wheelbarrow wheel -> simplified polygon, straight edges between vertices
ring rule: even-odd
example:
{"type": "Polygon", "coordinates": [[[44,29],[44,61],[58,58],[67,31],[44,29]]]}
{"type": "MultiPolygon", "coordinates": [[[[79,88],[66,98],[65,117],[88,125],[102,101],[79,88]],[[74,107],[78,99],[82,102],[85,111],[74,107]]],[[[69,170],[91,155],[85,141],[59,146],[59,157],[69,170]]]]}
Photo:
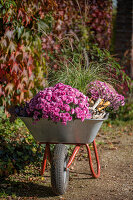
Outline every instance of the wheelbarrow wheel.
{"type": "Polygon", "coordinates": [[[53,156],[51,166],[51,183],[53,191],[56,195],[61,195],[65,193],[68,185],[69,179],[69,169],[66,170],[66,168],[68,160],[68,156],[67,147],[63,144],[57,144],[55,147],[53,154],[53,156]]]}

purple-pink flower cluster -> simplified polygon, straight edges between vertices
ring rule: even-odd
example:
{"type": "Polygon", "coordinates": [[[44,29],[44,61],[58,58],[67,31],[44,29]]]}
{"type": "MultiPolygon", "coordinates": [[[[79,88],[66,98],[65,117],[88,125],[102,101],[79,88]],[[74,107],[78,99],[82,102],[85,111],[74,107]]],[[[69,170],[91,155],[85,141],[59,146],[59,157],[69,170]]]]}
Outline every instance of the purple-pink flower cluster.
{"type": "Polygon", "coordinates": [[[28,105],[26,110],[28,114],[28,116],[32,116],[35,121],[37,121],[41,118],[50,119],[54,121],[55,122],[59,122],[59,121],[66,125],[68,121],[70,121],[73,119],[80,119],[84,122],[84,119],[90,119],[91,117],[91,113],[90,115],[89,108],[88,97],[86,96],[78,90],[68,85],[64,85],[63,83],[59,83],[52,87],[46,88],[38,93],[35,97],[31,99],[28,105]]]}
{"type": "Polygon", "coordinates": [[[118,106],[123,106],[125,104],[124,100],[124,96],[121,95],[117,93],[115,89],[110,85],[104,82],[98,81],[97,80],[93,82],[90,82],[90,84],[88,84],[88,92],[89,96],[91,96],[93,100],[97,100],[99,97],[105,101],[109,101],[110,103],[110,107],[111,107],[115,110],[116,110],[120,107],[118,106]]]}

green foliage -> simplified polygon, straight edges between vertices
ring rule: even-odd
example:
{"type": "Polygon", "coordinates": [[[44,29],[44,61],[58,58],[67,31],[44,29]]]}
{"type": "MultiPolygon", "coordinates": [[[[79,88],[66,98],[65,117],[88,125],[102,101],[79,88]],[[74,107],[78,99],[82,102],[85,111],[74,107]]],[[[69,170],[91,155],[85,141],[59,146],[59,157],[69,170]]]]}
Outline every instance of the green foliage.
{"type": "Polygon", "coordinates": [[[127,100],[125,105],[121,107],[120,108],[119,110],[114,113],[115,112],[110,113],[110,119],[112,120],[125,121],[129,121],[133,120],[133,102],[131,101],[129,101],[127,100]]]}
{"type": "Polygon", "coordinates": [[[28,131],[20,119],[17,119],[14,124],[13,122],[12,125],[10,122],[3,113],[1,110],[0,115],[0,139],[1,143],[0,150],[0,176],[6,176],[12,173],[15,173],[22,169],[27,165],[30,163],[37,162],[41,160],[42,158],[43,147],[40,147],[35,141],[32,136],[28,131]]]}
{"type": "Polygon", "coordinates": [[[61,50],[58,52],[53,53],[49,53],[50,61],[49,65],[51,66],[49,73],[48,79],[49,85],[53,85],[58,82],[62,82],[62,83],[70,85],[78,89],[82,92],[86,94],[87,86],[89,82],[96,80],[104,81],[109,83],[115,87],[121,94],[124,87],[125,96],[127,94],[130,87],[130,78],[123,72],[121,67],[116,61],[114,57],[106,50],[99,48],[97,44],[93,44],[90,39],[89,34],[88,28],[84,25],[84,31],[86,27],[86,36],[84,33],[82,26],[80,26],[81,30],[79,29],[78,35],[74,33],[66,34],[66,37],[60,42],[61,50]],[[56,66],[56,70],[51,70],[52,66],[56,66]]]}
{"type": "Polygon", "coordinates": [[[7,1],[1,0],[0,1],[0,8],[2,12],[1,11],[0,16],[6,14],[6,11],[7,13],[11,6],[12,7],[16,7],[16,5],[15,1],[11,0],[5,0],[7,1]]]}

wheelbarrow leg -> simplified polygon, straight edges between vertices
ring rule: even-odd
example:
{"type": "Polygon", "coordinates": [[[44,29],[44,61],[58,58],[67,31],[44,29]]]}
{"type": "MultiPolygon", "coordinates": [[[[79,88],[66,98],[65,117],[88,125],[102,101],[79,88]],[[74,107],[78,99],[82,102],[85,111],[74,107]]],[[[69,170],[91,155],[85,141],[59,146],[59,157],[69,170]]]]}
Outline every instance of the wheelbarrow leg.
{"type": "Polygon", "coordinates": [[[98,178],[100,175],[100,164],[98,154],[96,144],[94,139],[93,144],[95,155],[95,156],[97,163],[97,175],[94,171],[91,157],[91,151],[88,144],[86,144],[86,149],[87,147],[89,161],[90,167],[92,174],[92,175],[94,178],[98,178]]]}
{"type": "Polygon", "coordinates": [[[76,146],[68,162],[67,167],[68,168],[69,168],[73,161],[80,148],[80,145],[76,145],[76,146]]]}
{"type": "Polygon", "coordinates": [[[43,160],[41,170],[41,175],[43,175],[45,170],[47,158],[48,157],[50,163],[51,161],[51,156],[50,149],[50,145],[51,144],[47,143],[46,144],[43,160]]]}

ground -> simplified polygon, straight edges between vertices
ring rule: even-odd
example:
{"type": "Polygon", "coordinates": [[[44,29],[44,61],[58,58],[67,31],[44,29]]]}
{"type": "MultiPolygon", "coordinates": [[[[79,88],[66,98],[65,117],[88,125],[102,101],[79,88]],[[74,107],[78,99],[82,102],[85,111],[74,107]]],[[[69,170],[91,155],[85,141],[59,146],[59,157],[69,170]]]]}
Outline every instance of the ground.
{"type": "MultiPolygon", "coordinates": [[[[93,179],[90,172],[89,165],[85,148],[81,148],[81,150],[76,157],[74,162],[71,167],[70,172],[70,179],[68,189],[64,195],[60,196],[55,196],[52,191],[50,183],[50,167],[48,164],[46,172],[43,177],[39,176],[38,170],[40,166],[33,165],[29,166],[23,171],[18,174],[15,174],[8,177],[0,183],[2,194],[0,199],[5,200],[3,199],[15,200],[13,199],[22,200],[20,199],[28,200],[32,199],[45,200],[56,200],[60,199],[65,200],[126,200],[133,200],[133,135],[133,123],[129,123],[128,125],[113,125],[109,124],[103,127],[96,138],[97,145],[101,167],[101,176],[97,179],[93,179]]],[[[94,159],[94,155],[92,155],[93,161],[94,159]]],[[[91,146],[92,152],[93,150],[91,146]]]]}

